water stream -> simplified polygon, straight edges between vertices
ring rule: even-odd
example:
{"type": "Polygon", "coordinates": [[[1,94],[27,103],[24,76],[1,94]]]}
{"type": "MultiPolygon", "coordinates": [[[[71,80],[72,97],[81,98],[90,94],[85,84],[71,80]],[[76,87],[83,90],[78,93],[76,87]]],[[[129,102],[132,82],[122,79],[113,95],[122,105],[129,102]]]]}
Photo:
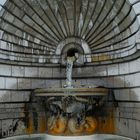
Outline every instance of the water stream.
{"type": "Polygon", "coordinates": [[[73,64],[75,60],[75,59],[74,55],[73,57],[67,57],[66,71],[66,87],[68,88],[72,88],[73,87],[72,84],[72,72],[73,64]]]}

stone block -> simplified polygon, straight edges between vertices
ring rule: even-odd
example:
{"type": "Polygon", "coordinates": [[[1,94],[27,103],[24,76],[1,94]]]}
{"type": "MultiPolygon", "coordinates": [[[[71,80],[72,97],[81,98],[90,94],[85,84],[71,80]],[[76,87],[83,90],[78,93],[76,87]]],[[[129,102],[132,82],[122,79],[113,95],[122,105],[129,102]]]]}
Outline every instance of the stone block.
{"type": "Polygon", "coordinates": [[[75,68],[73,70],[73,75],[76,76],[80,76],[78,77],[85,76],[89,77],[92,76],[106,76],[107,74],[106,66],[99,66],[101,67],[98,66],[96,67],[89,67],[75,68]]]}
{"type": "Polygon", "coordinates": [[[140,2],[138,3],[133,6],[136,13],[137,14],[139,14],[140,12],[139,8],[140,6],[140,2]]]}
{"type": "Polygon", "coordinates": [[[12,76],[11,75],[11,70],[12,72],[11,67],[10,65],[9,65],[0,65],[0,75],[12,76]]]}
{"type": "Polygon", "coordinates": [[[136,61],[135,59],[136,65],[135,71],[136,69],[136,71],[140,71],[140,59],[139,57],[136,61]]]}
{"type": "Polygon", "coordinates": [[[129,62],[129,72],[132,73],[137,71],[137,62],[135,61],[131,61],[133,62],[129,62]]]}
{"type": "Polygon", "coordinates": [[[140,108],[140,103],[134,103],[134,107],[136,108],[140,108]]]}
{"type": "Polygon", "coordinates": [[[114,77],[108,77],[107,80],[107,87],[116,87],[114,79],[114,77]]]}
{"type": "Polygon", "coordinates": [[[131,89],[130,94],[130,100],[136,101],[140,101],[140,88],[133,88],[135,89],[131,89]]]}
{"type": "Polygon", "coordinates": [[[87,79],[83,80],[84,81],[80,84],[84,84],[85,86],[92,87],[100,86],[104,86],[104,81],[100,78],[95,78],[91,79],[87,79]]]}
{"type": "Polygon", "coordinates": [[[12,76],[18,76],[23,77],[25,74],[25,68],[20,66],[12,66],[12,76]]]}
{"type": "Polygon", "coordinates": [[[29,101],[31,92],[29,91],[30,92],[26,91],[28,92],[23,92],[24,96],[24,101],[29,101]]]}
{"type": "Polygon", "coordinates": [[[136,126],[136,132],[140,134],[140,122],[138,121],[135,122],[136,126]]]}
{"type": "Polygon", "coordinates": [[[31,86],[32,89],[41,88],[45,88],[46,86],[46,81],[41,79],[34,79],[30,80],[32,81],[32,88],[31,86]]]}
{"type": "Polygon", "coordinates": [[[8,77],[10,78],[5,78],[6,80],[6,89],[17,89],[17,78],[12,78],[8,77]]]}
{"type": "Polygon", "coordinates": [[[65,70],[63,69],[57,68],[53,68],[53,72],[52,76],[55,77],[61,77],[62,74],[63,76],[64,78],[65,76],[65,72],[64,74],[65,70]]]}
{"type": "Polygon", "coordinates": [[[107,67],[105,66],[99,66],[97,67],[93,67],[93,72],[91,72],[95,75],[93,76],[107,76],[107,67]],[[95,71],[95,72],[94,73],[94,71],[95,71]]]}
{"type": "Polygon", "coordinates": [[[128,136],[129,130],[129,120],[128,119],[120,118],[119,119],[118,126],[117,130],[119,135],[128,136]]]}
{"type": "Polygon", "coordinates": [[[25,67],[25,77],[38,77],[39,73],[38,67],[25,67]]]}
{"type": "Polygon", "coordinates": [[[125,85],[125,81],[124,76],[117,76],[115,77],[114,78],[114,87],[124,87],[125,85]]]}
{"type": "Polygon", "coordinates": [[[119,74],[124,74],[129,73],[129,63],[123,63],[119,64],[119,74]]]}
{"type": "Polygon", "coordinates": [[[136,129],[135,124],[135,120],[133,120],[129,119],[129,130],[127,135],[128,137],[135,138],[136,134],[136,130],[135,127],[136,129]]]}
{"type": "Polygon", "coordinates": [[[31,79],[19,78],[18,79],[18,89],[31,89],[32,85],[32,83],[31,79]]]}
{"type": "Polygon", "coordinates": [[[37,79],[31,79],[31,84],[32,82],[31,86],[31,90],[32,89],[40,88],[40,84],[38,83],[41,82],[37,79]]]}
{"type": "Polygon", "coordinates": [[[120,90],[120,97],[119,95],[120,100],[129,100],[130,98],[129,89],[122,89],[124,90],[120,90]]]}
{"type": "Polygon", "coordinates": [[[101,78],[102,82],[104,87],[108,87],[108,77],[104,77],[106,78],[101,78]]]}
{"type": "Polygon", "coordinates": [[[138,120],[139,120],[140,116],[140,108],[134,108],[133,115],[133,119],[138,120]]]}
{"type": "MultiPolygon", "coordinates": [[[[61,87],[61,80],[46,80],[46,86],[45,84],[46,87],[44,88],[50,88],[48,87],[52,88],[56,88],[61,87]]],[[[65,85],[65,83],[62,84],[65,85]]],[[[65,82],[65,81],[64,80],[64,82],[65,82]]]]}
{"type": "Polygon", "coordinates": [[[5,83],[6,85],[5,81],[5,78],[4,77],[0,77],[0,89],[4,89],[6,87],[5,83]]]}
{"type": "Polygon", "coordinates": [[[124,80],[125,78],[125,84],[124,82],[125,86],[125,87],[129,87],[131,84],[130,75],[125,75],[124,78],[125,76],[124,80]]]}
{"type": "Polygon", "coordinates": [[[119,103],[119,107],[129,108],[132,107],[133,108],[135,106],[134,103],[125,102],[127,103],[121,102],[123,103],[119,103]]]}
{"type": "Polygon", "coordinates": [[[140,73],[135,73],[137,74],[134,74],[135,79],[134,84],[134,86],[140,86],[140,73]]]}
{"type": "Polygon", "coordinates": [[[107,71],[108,75],[118,75],[119,71],[119,69],[118,64],[112,64],[114,65],[110,65],[107,67],[107,71]]]}
{"type": "Polygon", "coordinates": [[[114,90],[115,99],[118,100],[120,100],[120,90],[114,90]]]}
{"type": "Polygon", "coordinates": [[[39,68],[39,77],[52,77],[52,72],[53,74],[52,69],[52,68],[39,68]]]}
{"type": "Polygon", "coordinates": [[[94,67],[83,67],[81,68],[74,68],[73,71],[73,75],[76,77],[83,77],[81,76],[85,77],[94,76],[98,76],[99,74],[98,75],[96,69],[92,68],[94,67]]]}
{"type": "Polygon", "coordinates": [[[125,82],[126,86],[135,87],[135,86],[139,86],[139,78],[140,74],[138,73],[134,74],[126,75],[125,78],[125,82]]]}
{"type": "Polygon", "coordinates": [[[16,92],[11,92],[11,101],[15,102],[18,101],[24,101],[24,94],[23,94],[18,91],[14,91],[16,92]]]}
{"type": "Polygon", "coordinates": [[[11,100],[11,92],[9,91],[0,91],[0,102],[10,102],[11,100]]]}

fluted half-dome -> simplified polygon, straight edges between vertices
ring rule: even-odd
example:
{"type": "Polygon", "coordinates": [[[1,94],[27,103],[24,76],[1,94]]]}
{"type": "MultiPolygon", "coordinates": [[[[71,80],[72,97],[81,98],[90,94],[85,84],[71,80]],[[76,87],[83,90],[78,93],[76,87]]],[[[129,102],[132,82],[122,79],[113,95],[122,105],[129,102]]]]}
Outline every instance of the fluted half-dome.
{"type": "MultiPolygon", "coordinates": [[[[2,7],[0,21],[0,30],[1,48],[0,50],[1,54],[1,58],[5,59],[29,62],[40,62],[44,63],[48,62],[55,57],[56,59],[60,57],[55,55],[60,43],[71,38],[76,40],[79,39],[85,42],[88,46],[90,50],[90,55],[108,52],[108,56],[105,57],[109,59],[120,58],[123,52],[130,50],[135,46],[138,39],[139,33],[139,18],[136,5],[139,5],[139,1],[131,0],[65,0],[7,0],[5,4],[2,7]],[[116,56],[111,57],[112,54],[116,56]],[[5,43],[7,47],[5,49],[5,43]]],[[[94,61],[96,58],[91,59],[94,61]]]]}

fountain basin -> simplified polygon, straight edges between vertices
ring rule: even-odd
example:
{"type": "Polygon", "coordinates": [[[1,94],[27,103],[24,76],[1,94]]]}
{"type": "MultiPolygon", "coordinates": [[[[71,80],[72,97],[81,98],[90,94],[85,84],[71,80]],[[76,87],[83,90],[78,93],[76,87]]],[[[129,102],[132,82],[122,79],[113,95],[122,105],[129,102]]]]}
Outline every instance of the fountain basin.
{"type": "Polygon", "coordinates": [[[116,135],[102,134],[97,134],[85,136],[56,136],[45,134],[35,134],[31,135],[25,135],[12,137],[1,139],[4,140],[135,140],[127,137],[125,137],[116,135]]]}
{"type": "Polygon", "coordinates": [[[70,95],[85,96],[90,96],[94,95],[99,96],[106,96],[108,93],[108,89],[104,88],[50,88],[46,89],[38,89],[34,90],[35,95],[38,96],[53,96],[51,95],[56,96],[61,96],[70,95]]]}

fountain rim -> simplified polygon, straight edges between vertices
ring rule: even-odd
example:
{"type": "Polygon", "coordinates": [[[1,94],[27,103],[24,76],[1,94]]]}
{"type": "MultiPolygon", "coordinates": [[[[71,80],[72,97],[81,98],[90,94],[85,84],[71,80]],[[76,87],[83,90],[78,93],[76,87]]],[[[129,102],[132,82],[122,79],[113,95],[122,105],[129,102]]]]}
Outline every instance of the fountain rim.
{"type": "Polygon", "coordinates": [[[105,88],[101,88],[95,87],[97,88],[49,88],[39,89],[35,89],[34,92],[36,96],[62,96],[71,95],[75,96],[73,95],[82,96],[107,96],[109,91],[109,89],[105,88]]]}
{"type": "Polygon", "coordinates": [[[55,137],[59,138],[63,137],[63,138],[67,137],[68,138],[74,138],[74,137],[78,138],[82,137],[84,138],[88,137],[86,138],[91,137],[98,137],[102,136],[100,137],[104,136],[108,137],[112,136],[116,136],[120,138],[125,138],[127,140],[134,140],[134,139],[124,136],[113,134],[97,134],[99,133],[95,134],[88,135],[78,136],[66,136],[54,135],[46,134],[40,133],[42,134],[34,134],[24,135],[20,135],[4,138],[1,139],[4,140],[11,140],[11,138],[19,138],[23,137],[28,138],[33,138],[37,136],[43,136],[45,138],[50,137],[54,137],[55,139],[55,137]]]}

